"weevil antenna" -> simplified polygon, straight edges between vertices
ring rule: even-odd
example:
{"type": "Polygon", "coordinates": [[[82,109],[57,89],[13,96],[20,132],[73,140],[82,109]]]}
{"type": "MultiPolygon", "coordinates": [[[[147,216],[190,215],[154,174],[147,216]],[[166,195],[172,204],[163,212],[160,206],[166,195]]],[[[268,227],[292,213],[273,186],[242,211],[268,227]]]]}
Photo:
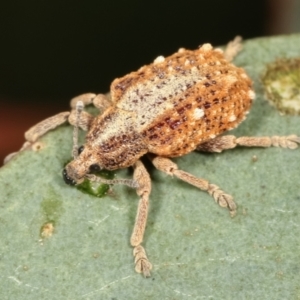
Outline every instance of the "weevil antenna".
{"type": "Polygon", "coordinates": [[[78,101],[76,104],[76,120],[75,125],[73,131],[73,149],[72,151],[73,157],[75,160],[78,156],[78,143],[79,127],[81,114],[84,108],[84,105],[82,101],[78,101]]]}
{"type": "Polygon", "coordinates": [[[85,177],[86,178],[94,182],[105,184],[115,184],[126,185],[132,188],[138,188],[139,186],[138,182],[136,180],[132,179],[116,178],[118,179],[107,179],[100,177],[97,176],[93,174],[86,174],[85,177]]]}

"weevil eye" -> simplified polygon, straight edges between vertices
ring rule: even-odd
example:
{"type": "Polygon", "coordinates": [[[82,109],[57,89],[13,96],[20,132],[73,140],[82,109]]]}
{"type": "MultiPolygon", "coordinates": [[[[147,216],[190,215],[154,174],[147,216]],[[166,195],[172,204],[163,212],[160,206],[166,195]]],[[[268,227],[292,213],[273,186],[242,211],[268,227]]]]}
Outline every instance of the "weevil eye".
{"type": "Polygon", "coordinates": [[[67,172],[66,169],[64,169],[62,175],[63,173],[63,178],[66,184],[67,183],[69,185],[76,185],[75,179],[74,181],[71,177],[69,177],[67,172]]]}
{"type": "Polygon", "coordinates": [[[92,164],[91,166],[90,164],[89,170],[92,172],[97,172],[101,170],[100,166],[97,164],[92,164]]]}
{"type": "Polygon", "coordinates": [[[84,150],[84,146],[83,145],[79,147],[78,150],[78,155],[82,153],[81,152],[84,150]]]}

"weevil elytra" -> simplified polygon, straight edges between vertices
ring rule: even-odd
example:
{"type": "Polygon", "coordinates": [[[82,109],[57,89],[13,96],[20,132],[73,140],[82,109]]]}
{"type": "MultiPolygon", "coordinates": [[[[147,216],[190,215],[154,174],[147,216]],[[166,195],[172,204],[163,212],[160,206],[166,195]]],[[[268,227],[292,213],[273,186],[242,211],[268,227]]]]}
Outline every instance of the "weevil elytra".
{"type": "Polygon", "coordinates": [[[168,57],[158,56],[152,64],[144,66],[137,71],[114,80],[111,85],[111,99],[103,95],[85,94],[71,100],[72,111],[62,113],[41,122],[25,132],[26,144],[21,150],[36,142],[40,136],[68,120],[74,127],[73,160],[64,168],[63,175],[65,182],[74,186],[87,178],[96,181],[125,184],[135,188],[140,198],[134,228],[131,238],[136,271],[150,277],[151,264],[142,245],[148,212],[148,202],[151,189],[150,176],[139,158],[146,155],[157,169],[176,177],[209,193],[220,206],[227,207],[233,216],[237,210],[232,197],[224,192],[216,185],[179,169],[169,158],[185,155],[194,150],[213,152],[219,152],[239,146],[258,147],[278,146],[291,149],[297,148],[300,139],[297,135],[266,137],[236,137],[232,135],[219,136],[225,132],[236,127],[245,119],[255,95],[252,88],[252,82],[244,70],[233,65],[231,61],[241,48],[240,38],[236,38],[233,42],[229,43],[225,51],[215,49],[209,44],[205,44],[193,51],[182,49],[168,57]],[[133,180],[125,179],[106,180],[97,177],[89,172],[101,169],[114,170],[132,166],[134,169],[133,180]],[[78,148],[77,144],[78,126],[87,132],[85,146],[78,148]],[[83,110],[84,105],[92,105],[104,112],[95,118],[83,110]]]}

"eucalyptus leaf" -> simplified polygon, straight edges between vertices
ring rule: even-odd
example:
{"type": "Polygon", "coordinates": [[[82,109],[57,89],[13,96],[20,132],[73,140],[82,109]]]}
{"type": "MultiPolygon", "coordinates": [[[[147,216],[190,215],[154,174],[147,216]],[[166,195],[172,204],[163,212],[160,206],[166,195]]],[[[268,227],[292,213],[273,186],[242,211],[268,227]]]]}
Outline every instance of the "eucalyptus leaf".
{"type": "MultiPolygon", "coordinates": [[[[134,223],[138,200],[135,190],[125,186],[116,186],[103,198],[94,197],[64,183],[61,175],[64,164],[71,158],[72,138],[72,128],[68,125],[63,125],[45,135],[40,141],[42,148],[36,151],[28,150],[21,152],[0,170],[1,205],[0,222],[1,239],[0,244],[0,299],[300,299],[300,149],[290,150],[280,148],[252,149],[238,148],[218,154],[191,153],[183,157],[174,159],[181,169],[214,183],[233,196],[238,206],[237,216],[231,218],[228,210],[218,206],[209,195],[183,182],[159,172],[147,163],[153,184],[150,200],[150,211],[143,245],[153,266],[152,277],[146,279],[135,272],[132,251],[129,240],[134,223]],[[52,224],[54,228],[52,235],[40,235],[46,224],[52,224]]],[[[234,61],[238,65],[244,67],[255,83],[256,99],[247,120],[231,133],[237,136],[259,136],[300,134],[300,115],[283,115],[265,99],[264,77],[270,64],[281,58],[300,58],[300,35],[290,35],[245,41],[243,50],[234,61]]],[[[132,170],[116,171],[115,176],[131,178],[132,170]]]]}

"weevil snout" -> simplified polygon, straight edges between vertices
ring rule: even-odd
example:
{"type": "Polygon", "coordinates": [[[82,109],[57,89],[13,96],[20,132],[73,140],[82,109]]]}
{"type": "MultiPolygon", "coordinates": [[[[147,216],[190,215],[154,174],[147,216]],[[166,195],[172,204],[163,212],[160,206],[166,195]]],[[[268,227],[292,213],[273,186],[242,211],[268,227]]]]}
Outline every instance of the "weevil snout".
{"type": "Polygon", "coordinates": [[[86,174],[90,172],[87,166],[81,162],[79,158],[72,161],[64,167],[63,172],[62,171],[63,178],[66,184],[74,186],[75,185],[82,183],[86,174]]]}
{"type": "Polygon", "coordinates": [[[74,186],[75,184],[76,186],[76,181],[69,176],[66,170],[67,169],[63,169],[62,175],[63,173],[63,178],[66,184],[74,186]]]}

